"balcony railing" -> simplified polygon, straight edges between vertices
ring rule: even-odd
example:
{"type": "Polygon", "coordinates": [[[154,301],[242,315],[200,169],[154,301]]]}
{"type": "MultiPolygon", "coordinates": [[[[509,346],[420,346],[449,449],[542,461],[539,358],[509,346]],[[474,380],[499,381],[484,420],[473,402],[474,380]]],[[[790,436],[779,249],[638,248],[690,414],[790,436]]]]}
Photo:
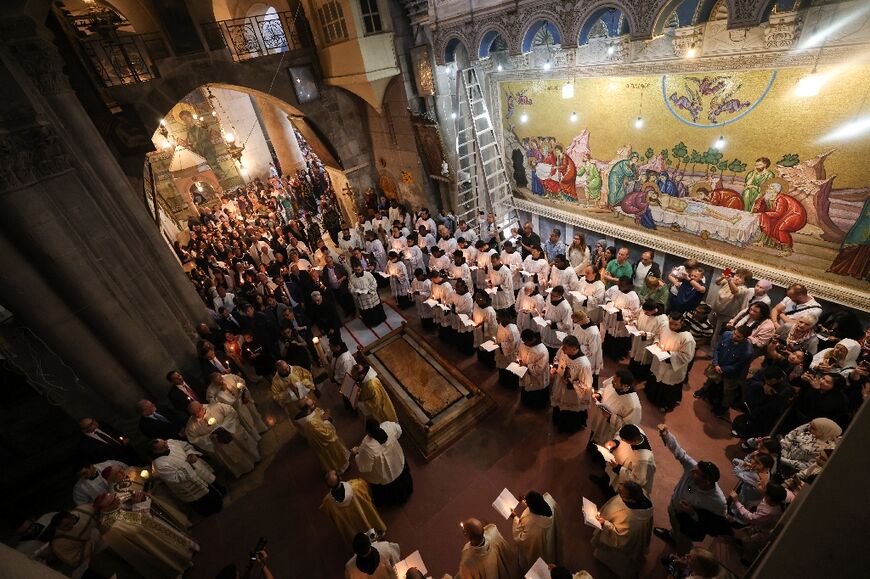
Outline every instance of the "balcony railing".
{"type": "Polygon", "coordinates": [[[234,61],[242,61],[266,55],[298,50],[305,47],[294,22],[294,12],[288,11],[236,19],[202,23],[202,29],[210,50],[228,49],[234,61]]]}
{"type": "Polygon", "coordinates": [[[153,62],[171,55],[160,33],[140,34],[120,35],[108,38],[96,36],[80,39],[80,44],[98,80],[106,87],[126,85],[150,81],[160,76],[153,62]]]}

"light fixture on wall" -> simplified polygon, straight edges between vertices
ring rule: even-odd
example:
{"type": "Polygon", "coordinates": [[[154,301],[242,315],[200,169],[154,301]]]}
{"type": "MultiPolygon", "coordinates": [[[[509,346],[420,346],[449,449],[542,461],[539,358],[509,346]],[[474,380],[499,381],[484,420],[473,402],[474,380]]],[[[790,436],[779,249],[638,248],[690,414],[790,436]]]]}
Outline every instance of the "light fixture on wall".
{"type": "Polygon", "coordinates": [[[608,44],[606,52],[607,52],[607,55],[613,55],[615,52],[615,46],[612,44],[608,44]]]}
{"type": "Polygon", "coordinates": [[[457,118],[457,113],[454,111],[450,113],[450,118],[454,120],[457,118]]]}
{"type": "Polygon", "coordinates": [[[228,131],[223,134],[223,137],[227,144],[231,144],[235,142],[235,135],[230,131],[228,131]]]}
{"type": "Polygon", "coordinates": [[[528,119],[528,114],[525,112],[524,112],[520,114],[519,121],[524,124],[527,123],[528,119]]]}
{"type": "Polygon", "coordinates": [[[795,92],[796,96],[804,98],[817,96],[823,84],[823,77],[817,73],[815,67],[811,73],[800,78],[796,87],[795,92]]]}
{"type": "Polygon", "coordinates": [[[691,59],[696,57],[697,55],[697,50],[695,46],[693,45],[686,51],[685,56],[686,58],[691,59]]]}
{"type": "Polygon", "coordinates": [[[575,123],[573,122],[577,122],[578,118],[578,116],[576,112],[572,112],[569,118],[570,122],[575,123]]]}
{"type": "Polygon", "coordinates": [[[571,82],[567,82],[562,86],[561,93],[563,99],[570,99],[574,97],[574,89],[573,78],[571,82]]]}
{"type": "Polygon", "coordinates": [[[724,138],[724,136],[720,135],[714,144],[714,148],[715,148],[720,151],[724,149],[726,142],[724,138]]]}
{"type": "Polygon", "coordinates": [[[644,123],[643,117],[639,116],[635,120],[634,124],[635,128],[639,129],[643,127],[644,123]]]}
{"type": "Polygon", "coordinates": [[[545,71],[549,71],[552,67],[552,64],[550,59],[548,58],[546,62],[543,64],[543,68],[545,71]]]}
{"type": "Polygon", "coordinates": [[[634,123],[635,129],[641,129],[644,125],[644,120],[642,115],[642,111],[643,99],[645,89],[642,89],[639,101],[639,106],[638,115],[634,123]]]}
{"type": "Polygon", "coordinates": [[[500,64],[497,65],[497,70],[498,72],[502,72],[503,70],[503,66],[500,64]]]}

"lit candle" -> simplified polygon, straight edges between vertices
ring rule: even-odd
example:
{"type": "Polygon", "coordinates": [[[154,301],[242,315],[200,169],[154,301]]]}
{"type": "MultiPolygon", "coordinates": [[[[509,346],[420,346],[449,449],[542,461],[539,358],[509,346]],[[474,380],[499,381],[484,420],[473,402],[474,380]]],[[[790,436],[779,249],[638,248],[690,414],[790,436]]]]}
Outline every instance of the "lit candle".
{"type": "Polygon", "coordinates": [[[242,389],[244,385],[242,382],[236,382],[236,386],[238,389],[242,389]]]}
{"type": "Polygon", "coordinates": [[[322,366],[326,366],[326,357],[321,343],[320,342],[320,338],[315,336],[312,340],[313,345],[318,357],[319,361],[322,366]]]}
{"type": "Polygon", "coordinates": [[[139,474],[142,479],[147,479],[150,477],[150,473],[149,470],[145,469],[143,469],[139,474]]]}
{"type": "Polygon", "coordinates": [[[216,424],[216,418],[212,417],[210,417],[209,419],[208,417],[207,424],[210,426],[212,426],[216,424]]]}

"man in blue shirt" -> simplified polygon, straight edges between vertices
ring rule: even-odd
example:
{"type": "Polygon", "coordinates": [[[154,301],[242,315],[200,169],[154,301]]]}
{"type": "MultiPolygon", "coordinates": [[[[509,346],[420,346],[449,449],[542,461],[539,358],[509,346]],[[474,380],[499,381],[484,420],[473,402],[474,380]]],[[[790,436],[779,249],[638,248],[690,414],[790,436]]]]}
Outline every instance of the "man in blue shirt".
{"type": "Polygon", "coordinates": [[[744,325],[736,328],[732,331],[725,332],[712,352],[712,358],[707,382],[703,388],[702,396],[705,395],[713,406],[713,414],[718,417],[730,421],[729,409],[746,377],[747,370],[755,355],[752,345],[747,339],[752,330],[744,325]]]}
{"type": "Polygon", "coordinates": [[[566,247],[564,243],[561,239],[561,232],[558,228],[554,228],[551,232],[548,240],[544,243],[542,248],[547,258],[548,262],[552,263],[557,255],[566,255],[567,253],[566,247]]]}

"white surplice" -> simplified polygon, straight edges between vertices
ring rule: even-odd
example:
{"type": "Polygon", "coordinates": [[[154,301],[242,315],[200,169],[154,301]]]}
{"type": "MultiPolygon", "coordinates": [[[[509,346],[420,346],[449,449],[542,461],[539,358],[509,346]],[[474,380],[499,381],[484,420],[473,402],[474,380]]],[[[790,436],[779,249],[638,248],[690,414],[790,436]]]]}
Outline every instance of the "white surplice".
{"type": "Polygon", "coordinates": [[[206,411],[202,419],[197,419],[194,415],[190,418],[185,429],[188,441],[212,456],[238,478],[242,475],[254,469],[255,463],[260,460],[260,456],[256,441],[250,436],[241,424],[237,414],[230,405],[217,402],[213,402],[203,406],[206,411]],[[226,444],[213,440],[210,435],[220,427],[232,434],[233,440],[226,444]],[[211,418],[215,419],[214,425],[207,424],[211,418]]]}
{"type": "Polygon", "coordinates": [[[380,427],[387,433],[387,442],[381,444],[369,436],[365,436],[359,447],[359,452],[354,459],[362,477],[371,484],[384,485],[393,482],[402,472],[405,466],[405,458],[399,440],[403,431],[398,423],[388,421],[381,423],[380,427]]]}
{"type": "Polygon", "coordinates": [[[191,464],[187,460],[188,455],[202,456],[200,452],[195,449],[190,443],[178,440],[166,440],[169,450],[169,455],[157,457],[152,461],[152,475],[163,481],[176,498],[183,502],[191,502],[199,499],[207,494],[209,485],[214,482],[215,477],[212,467],[202,458],[191,464]]]}

